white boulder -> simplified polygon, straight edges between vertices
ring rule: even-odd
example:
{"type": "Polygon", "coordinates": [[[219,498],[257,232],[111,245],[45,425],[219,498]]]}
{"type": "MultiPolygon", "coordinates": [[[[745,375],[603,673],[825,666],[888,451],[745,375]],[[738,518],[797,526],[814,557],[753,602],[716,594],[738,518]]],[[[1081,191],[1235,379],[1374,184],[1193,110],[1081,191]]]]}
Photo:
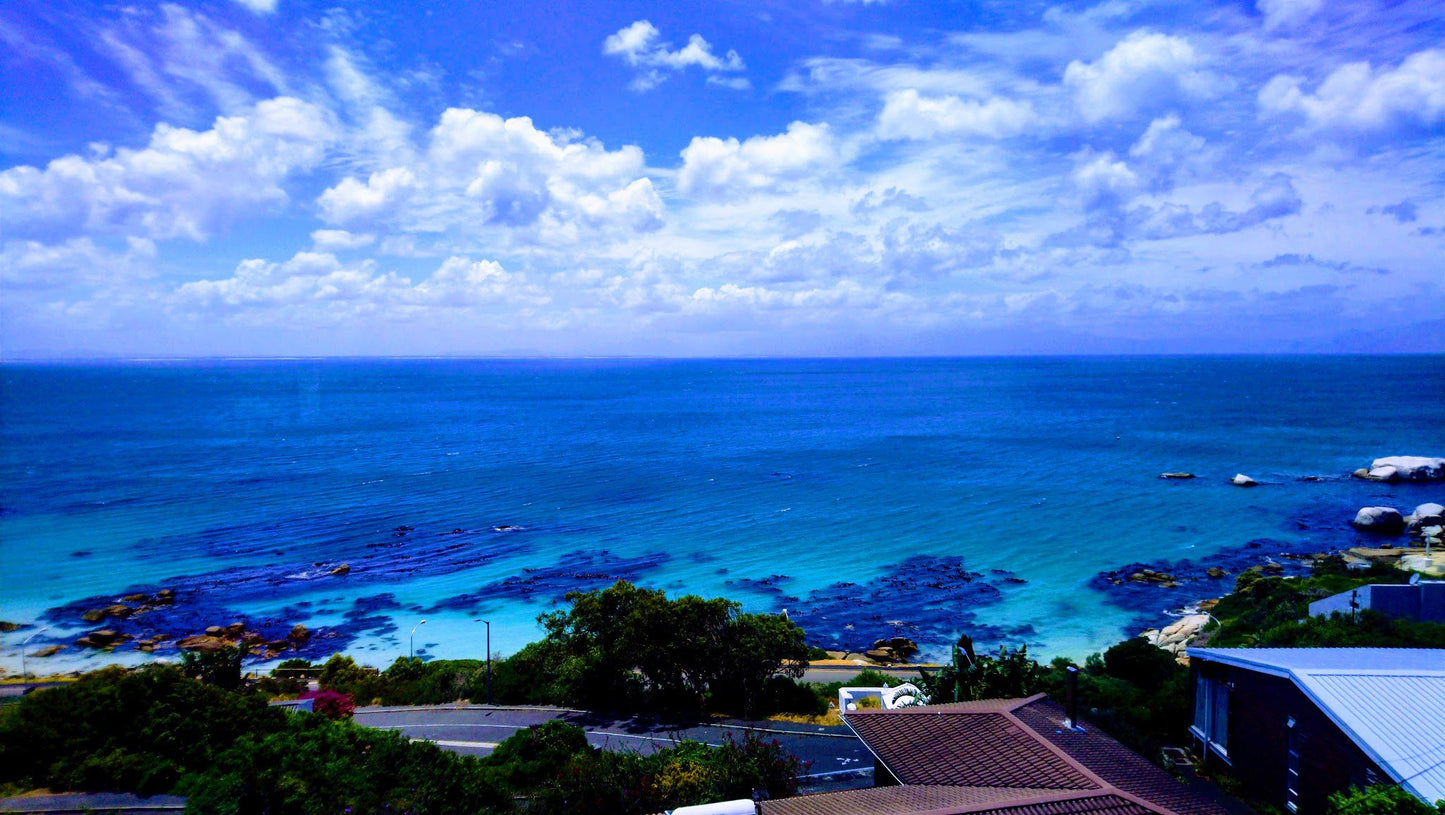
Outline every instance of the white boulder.
{"type": "Polygon", "coordinates": [[[1254,479],[1241,473],[1235,475],[1232,480],[1233,485],[1248,487],[1257,486],[1258,482],[1254,479]]]}
{"type": "Polygon", "coordinates": [[[1364,531],[1386,534],[1397,534],[1403,530],[1405,526],[1404,518],[1398,510],[1392,507],[1373,506],[1361,508],[1352,522],[1355,527],[1364,531]]]}
{"type": "Polygon", "coordinates": [[[1373,461],[1365,477],[1371,480],[1388,481],[1402,480],[1407,481],[1422,481],[1445,480],[1445,458],[1416,456],[1392,456],[1379,458],[1373,461]]]}

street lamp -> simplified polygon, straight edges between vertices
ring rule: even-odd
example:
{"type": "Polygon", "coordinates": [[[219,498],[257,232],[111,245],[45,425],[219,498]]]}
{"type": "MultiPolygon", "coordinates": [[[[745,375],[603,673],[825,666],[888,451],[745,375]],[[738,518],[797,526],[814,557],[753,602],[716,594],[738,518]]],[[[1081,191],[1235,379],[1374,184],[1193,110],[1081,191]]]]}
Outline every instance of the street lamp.
{"type": "Polygon", "coordinates": [[[409,636],[409,659],[414,659],[414,636],[417,628],[426,623],[427,619],[421,619],[412,629],[409,636]]]}
{"type": "Polygon", "coordinates": [[[22,642],[21,652],[22,658],[22,681],[23,685],[22,694],[29,690],[28,675],[28,668],[26,660],[26,653],[28,645],[34,638],[48,629],[48,625],[34,632],[22,642]]]}
{"type": "Polygon", "coordinates": [[[486,684],[486,701],[488,705],[492,705],[491,682],[491,676],[492,672],[491,663],[490,632],[490,622],[483,619],[477,619],[476,621],[485,623],[486,629],[486,659],[487,663],[486,684]]]}

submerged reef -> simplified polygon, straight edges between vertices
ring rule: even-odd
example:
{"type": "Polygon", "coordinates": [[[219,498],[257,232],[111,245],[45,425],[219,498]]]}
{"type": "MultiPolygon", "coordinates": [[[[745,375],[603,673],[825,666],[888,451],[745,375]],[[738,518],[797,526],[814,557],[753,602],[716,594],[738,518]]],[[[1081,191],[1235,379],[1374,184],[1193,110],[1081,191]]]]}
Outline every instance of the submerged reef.
{"type": "Polygon", "coordinates": [[[554,604],[562,601],[569,592],[605,588],[621,580],[636,582],[643,576],[656,570],[671,558],[668,554],[659,552],[628,558],[618,556],[607,550],[594,551],[578,550],[563,556],[554,566],[523,569],[523,573],[486,584],[475,591],[444,599],[426,611],[433,612],[444,610],[475,610],[491,602],[510,599],[528,601],[542,599],[554,604]]]}

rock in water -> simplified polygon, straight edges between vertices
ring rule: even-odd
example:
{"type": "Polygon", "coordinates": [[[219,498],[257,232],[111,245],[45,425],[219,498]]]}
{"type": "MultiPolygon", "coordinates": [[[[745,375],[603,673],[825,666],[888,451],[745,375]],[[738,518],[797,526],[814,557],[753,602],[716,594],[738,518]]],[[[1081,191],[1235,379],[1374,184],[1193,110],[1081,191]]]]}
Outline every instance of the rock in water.
{"type": "Polygon", "coordinates": [[[1167,472],[1160,475],[1160,478],[1165,479],[1178,480],[1191,479],[1195,478],[1194,473],[1184,472],[1167,472]]]}
{"type": "Polygon", "coordinates": [[[1412,514],[1405,519],[1409,529],[1413,532],[1418,532],[1424,528],[1445,525],[1445,507],[1437,503],[1427,503],[1417,506],[1412,514]]]}
{"type": "Polygon", "coordinates": [[[1361,508],[1352,523],[1356,528],[1366,531],[1384,534],[1397,534],[1404,530],[1405,526],[1404,518],[1398,510],[1392,507],[1385,507],[1376,506],[1361,508]]]}
{"type": "Polygon", "coordinates": [[[1241,473],[1235,475],[1232,480],[1232,483],[1237,486],[1248,487],[1257,486],[1259,482],[1248,476],[1241,473]]]}
{"type": "Polygon", "coordinates": [[[1424,481],[1445,480],[1445,458],[1416,456],[1389,456],[1375,459],[1368,470],[1354,472],[1356,476],[1378,481],[1424,481]]]}

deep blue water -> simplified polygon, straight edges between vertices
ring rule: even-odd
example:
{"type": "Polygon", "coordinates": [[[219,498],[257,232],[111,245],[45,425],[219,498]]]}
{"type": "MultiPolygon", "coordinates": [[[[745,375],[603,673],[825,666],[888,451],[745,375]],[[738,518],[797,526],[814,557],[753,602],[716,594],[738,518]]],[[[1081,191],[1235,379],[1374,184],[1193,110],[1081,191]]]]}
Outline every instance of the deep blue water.
{"type": "MultiPolygon", "coordinates": [[[[1445,485],[1378,485],[1347,477],[1378,455],[1445,455],[1445,356],[695,361],[540,361],[316,360],[5,365],[0,371],[0,619],[53,626],[35,642],[68,642],[87,628],[76,614],[134,589],[178,588],[184,602],[126,622],[135,633],[243,619],[282,633],[297,621],[322,630],[312,654],[342,646],[377,664],[405,652],[413,625],[417,650],[440,657],[481,654],[479,617],[491,620],[494,648],[509,652],[537,635],[536,617],[568,590],[606,585],[620,576],[676,594],[728,595],[753,612],[788,608],[818,642],[858,645],[902,631],[937,649],[962,629],[987,642],[1024,642],[1049,654],[1085,654],[1132,632],[1153,601],[1127,603],[1090,584],[1099,573],[1133,562],[1215,559],[1257,540],[1266,552],[1336,548],[1354,541],[1348,522],[1357,506],[1445,500],[1445,485]],[[1227,483],[1237,471],[1264,482],[1252,490],[1227,483]],[[1160,472],[1198,473],[1193,481],[1162,481],[1160,472]]],[[[2,664],[18,668],[17,644],[33,628],[5,636],[2,664]]],[[[1158,612],[1193,598],[1159,593],[1158,612]]],[[[71,647],[48,666],[64,667],[71,647]]]]}

